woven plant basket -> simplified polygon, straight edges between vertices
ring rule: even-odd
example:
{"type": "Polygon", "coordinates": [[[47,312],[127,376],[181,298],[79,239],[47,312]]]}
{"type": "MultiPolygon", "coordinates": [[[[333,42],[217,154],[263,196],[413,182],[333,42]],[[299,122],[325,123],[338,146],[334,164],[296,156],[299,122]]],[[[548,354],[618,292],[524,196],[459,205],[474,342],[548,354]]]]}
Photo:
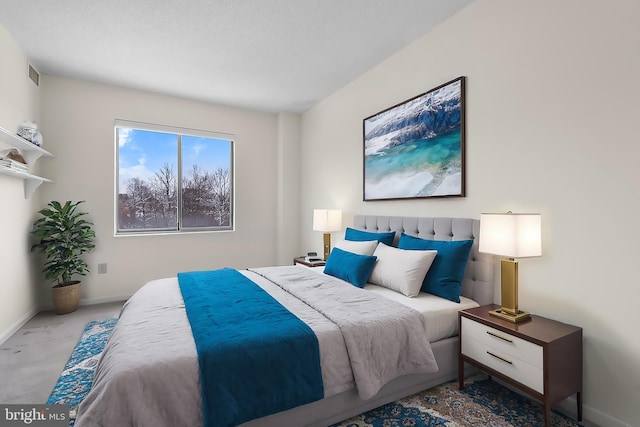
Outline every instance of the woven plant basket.
{"type": "Polygon", "coordinates": [[[80,297],[80,281],[75,281],[71,284],[66,286],[56,285],[52,288],[52,295],[54,308],[54,312],[59,315],[73,312],[78,308],[80,297]]]}

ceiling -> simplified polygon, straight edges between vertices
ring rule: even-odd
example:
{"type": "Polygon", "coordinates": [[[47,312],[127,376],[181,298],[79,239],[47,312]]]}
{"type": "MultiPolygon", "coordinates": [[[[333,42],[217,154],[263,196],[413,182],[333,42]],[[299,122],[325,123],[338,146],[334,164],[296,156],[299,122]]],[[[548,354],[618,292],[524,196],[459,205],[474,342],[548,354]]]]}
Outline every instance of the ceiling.
{"type": "Polygon", "coordinates": [[[221,104],[272,112],[303,112],[419,37],[473,1],[470,0],[99,0],[0,0],[0,21],[26,53],[33,65],[40,73],[75,78],[221,104]]]}

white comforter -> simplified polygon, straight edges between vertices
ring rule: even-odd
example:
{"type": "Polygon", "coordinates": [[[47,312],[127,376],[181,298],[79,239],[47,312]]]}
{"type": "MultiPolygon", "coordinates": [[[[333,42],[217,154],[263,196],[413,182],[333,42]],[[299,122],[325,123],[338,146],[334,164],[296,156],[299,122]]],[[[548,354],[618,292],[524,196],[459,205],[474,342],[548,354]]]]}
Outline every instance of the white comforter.
{"type": "MultiPolygon", "coordinates": [[[[92,389],[80,406],[76,426],[202,426],[202,414],[197,353],[176,277],[148,282],[125,305],[98,365],[92,389]]],[[[326,397],[357,387],[362,399],[372,398],[387,381],[403,374],[417,372],[435,372],[437,367],[426,336],[422,316],[414,310],[336,279],[315,273],[301,267],[292,266],[255,269],[241,272],[255,282],[311,327],[319,340],[323,383],[326,397]]]]}

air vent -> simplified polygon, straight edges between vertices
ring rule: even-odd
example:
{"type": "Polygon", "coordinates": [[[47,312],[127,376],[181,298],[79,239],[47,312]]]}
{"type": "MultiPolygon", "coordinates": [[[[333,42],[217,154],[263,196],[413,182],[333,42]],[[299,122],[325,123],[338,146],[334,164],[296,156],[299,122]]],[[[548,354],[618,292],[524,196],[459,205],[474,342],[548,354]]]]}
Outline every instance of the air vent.
{"type": "Polygon", "coordinates": [[[29,71],[28,69],[29,78],[34,82],[36,86],[39,86],[39,74],[29,63],[29,71]]]}

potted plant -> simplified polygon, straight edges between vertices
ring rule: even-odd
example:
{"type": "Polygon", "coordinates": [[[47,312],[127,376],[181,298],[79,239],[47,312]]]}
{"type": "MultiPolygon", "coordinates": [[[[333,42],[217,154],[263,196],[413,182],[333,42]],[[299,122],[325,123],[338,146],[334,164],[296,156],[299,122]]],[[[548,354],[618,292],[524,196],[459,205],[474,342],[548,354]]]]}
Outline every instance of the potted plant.
{"type": "Polygon", "coordinates": [[[76,210],[83,201],[74,202],[68,201],[63,205],[56,201],[50,201],[47,208],[38,211],[42,216],[33,223],[32,235],[40,240],[31,247],[32,252],[36,251],[45,254],[47,260],[44,265],[43,273],[45,278],[57,282],[53,287],[53,297],[54,311],[58,314],[70,313],[76,310],[79,304],[80,296],[80,280],[73,280],[73,275],[85,275],[89,270],[87,264],[81,256],[94,248],[95,232],[90,228],[93,224],[83,218],[87,213],[76,210]]]}

